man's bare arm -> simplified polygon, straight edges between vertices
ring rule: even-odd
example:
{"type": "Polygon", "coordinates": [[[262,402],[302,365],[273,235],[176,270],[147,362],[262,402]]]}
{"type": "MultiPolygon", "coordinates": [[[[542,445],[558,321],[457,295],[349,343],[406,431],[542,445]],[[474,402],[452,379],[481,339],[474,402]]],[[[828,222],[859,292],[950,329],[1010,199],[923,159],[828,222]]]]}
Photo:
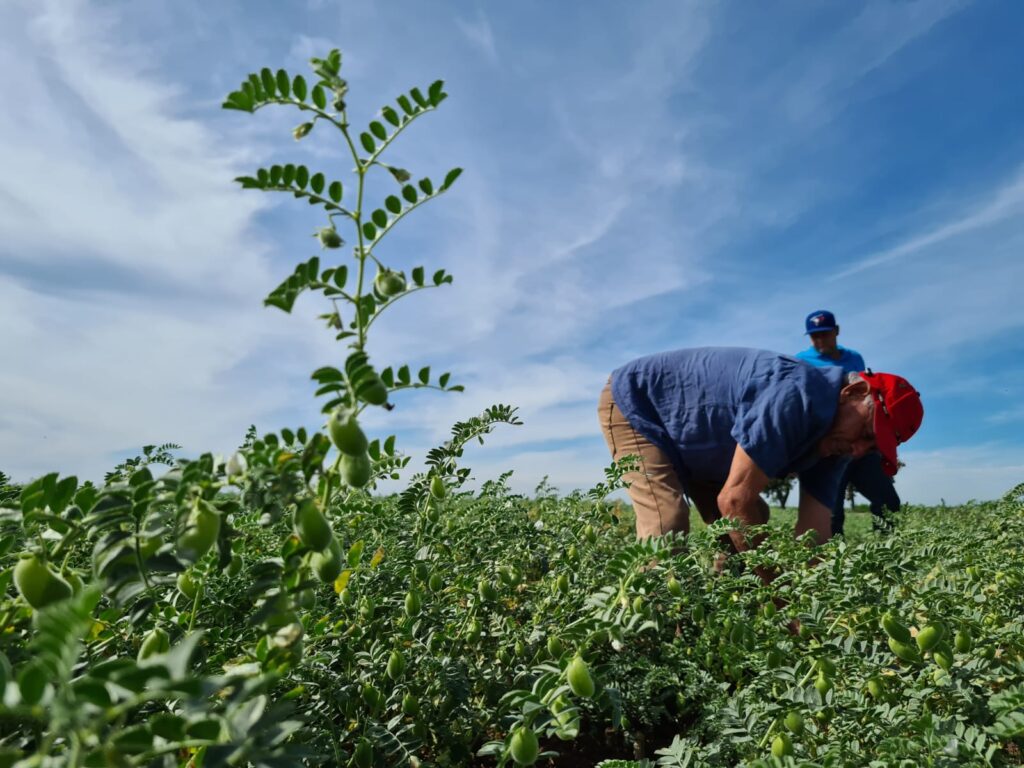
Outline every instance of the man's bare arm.
{"type": "Polygon", "coordinates": [[[801,489],[797,522],[795,528],[795,535],[799,537],[809,530],[813,530],[818,543],[823,543],[831,537],[831,510],[812,495],[801,489]]]}
{"type": "MultiPolygon", "coordinates": [[[[756,525],[766,523],[764,512],[764,504],[760,494],[768,486],[769,478],[742,448],[737,444],[728,478],[718,496],[719,509],[724,517],[741,522],[747,525],[756,525]]],[[[729,534],[736,551],[746,551],[750,546],[742,532],[736,531],[729,534]]]]}

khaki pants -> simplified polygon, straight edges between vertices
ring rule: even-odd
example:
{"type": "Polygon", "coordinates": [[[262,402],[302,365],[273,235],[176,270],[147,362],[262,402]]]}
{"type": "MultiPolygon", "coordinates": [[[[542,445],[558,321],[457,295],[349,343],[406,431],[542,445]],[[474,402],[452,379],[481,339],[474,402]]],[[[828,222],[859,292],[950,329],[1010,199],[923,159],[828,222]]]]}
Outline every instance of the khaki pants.
{"type": "MultiPolygon", "coordinates": [[[[618,460],[627,455],[635,455],[640,457],[640,471],[627,473],[623,478],[631,483],[628,492],[635,511],[637,535],[639,539],[662,535],[671,531],[689,534],[689,507],[682,483],[671,461],[663,451],[634,430],[614,401],[609,380],[600,394],[598,409],[599,422],[605,439],[613,458],[618,460]]],[[[717,495],[720,487],[694,482],[689,491],[703,519],[709,523],[720,517],[717,506],[717,495]]]]}

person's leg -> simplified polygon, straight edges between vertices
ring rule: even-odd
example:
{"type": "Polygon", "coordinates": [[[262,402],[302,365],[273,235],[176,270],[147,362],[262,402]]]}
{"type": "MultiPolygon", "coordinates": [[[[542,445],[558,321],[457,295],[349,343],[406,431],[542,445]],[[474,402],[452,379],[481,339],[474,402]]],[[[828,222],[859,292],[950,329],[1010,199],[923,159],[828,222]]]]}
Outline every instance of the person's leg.
{"type": "Polygon", "coordinates": [[[623,478],[630,483],[628,491],[636,516],[637,539],[663,535],[671,531],[687,534],[689,530],[689,509],[679,477],[669,458],[661,450],[635,431],[614,402],[609,382],[602,391],[599,401],[598,412],[601,429],[612,456],[616,461],[627,455],[639,456],[640,462],[639,471],[628,472],[623,478]]]}
{"type": "Polygon", "coordinates": [[[696,507],[702,519],[706,525],[710,525],[722,517],[718,505],[717,498],[723,485],[719,483],[709,483],[702,481],[692,480],[687,483],[687,494],[696,507]]]}
{"type": "Polygon", "coordinates": [[[845,515],[846,489],[849,483],[848,475],[849,471],[849,464],[841,476],[836,499],[832,507],[831,520],[831,536],[842,535],[844,531],[845,515]]]}
{"type": "Polygon", "coordinates": [[[892,525],[885,512],[886,508],[897,512],[901,505],[901,500],[895,489],[892,478],[883,470],[880,454],[873,452],[850,464],[849,478],[858,492],[870,501],[873,518],[873,528],[878,531],[889,531],[892,525]]]}

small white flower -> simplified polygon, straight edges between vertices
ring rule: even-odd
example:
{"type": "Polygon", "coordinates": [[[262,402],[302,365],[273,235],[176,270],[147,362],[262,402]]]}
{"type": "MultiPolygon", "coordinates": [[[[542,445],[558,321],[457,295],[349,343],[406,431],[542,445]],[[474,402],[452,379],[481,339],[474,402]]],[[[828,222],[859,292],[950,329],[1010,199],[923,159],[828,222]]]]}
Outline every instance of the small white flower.
{"type": "Polygon", "coordinates": [[[544,529],[544,523],[542,520],[538,520],[534,522],[534,528],[539,531],[540,531],[544,529]]]}
{"type": "Polygon", "coordinates": [[[622,642],[617,639],[612,639],[611,644],[612,648],[617,652],[621,652],[624,646],[623,646],[622,642]]]}
{"type": "Polygon", "coordinates": [[[243,474],[246,469],[246,461],[244,456],[236,451],[228,460],[225,467],[225,474],[229,477],[243,474]]]}

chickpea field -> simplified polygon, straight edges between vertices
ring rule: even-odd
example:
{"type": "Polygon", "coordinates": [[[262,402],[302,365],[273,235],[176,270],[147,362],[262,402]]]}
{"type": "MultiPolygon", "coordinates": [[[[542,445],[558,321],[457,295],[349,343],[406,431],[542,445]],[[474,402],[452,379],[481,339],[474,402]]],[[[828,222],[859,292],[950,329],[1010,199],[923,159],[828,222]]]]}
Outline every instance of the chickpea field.
{"type": "Polygon", "coordinates": [[[470,466],[493,432],[520,424],[515,406],[498,404],[453,425],[446,440],[421,458],[405,455],[393,436],[366,435],[360,420],[369,408],[386,409],[408,389],[461,390],[452,375],[372,359],[371,326],[394,302],[454,280],[441,268],[407,264],[378,244],[409,213],[449,191],[462,172],[456,167],[430,181],[380,159],[405,129],[447,99],[441,80],[394,98],[364,130],[351,126],[339,51],[311,61],[315,80],[265,68],[245,79],[223,106],[248,115],[270,105],[299,111],[294,140],[309,140],[326,131],[352,154],[354,179],[344,182],[297,164],[272,165],[236,179],[244,190],[285,193],[324,211],[312,255],[264,299],[267,306],[290,314],[300,294],[319,294],[322,321],[338,342],[339,364],[311,372],[324,426],[251,430],[231,456],[179,457],[176,445],[149,446],[95,484],[56,472],[23,482],[0,473],[0,768],[292,766],[602,766],[608,768],[727,766],[1003,766],[1024,764],[1024,484],[997,500],[952,507],[904,506],[885,535],[871,531],[865,515],[851,515],[847,537],[816,547],[794,538],[790,512],[776,510],[759,546],[714,568],[731,521],[695,526],[692,535],[636,542],[631,509],[617,500],[629,462],[609,465],[595,487],[561,496],[545,483],[525,496],[510,489],[512,471],[495,478],[474,477],[470,466]],[[395,187],[376,206],[365,180],[371,172],[395,187]],[[397,482],[401,490],[385,495],[376,484],[397,482]],[[755,567],[779,574],[765,585],[755,567]]]}

